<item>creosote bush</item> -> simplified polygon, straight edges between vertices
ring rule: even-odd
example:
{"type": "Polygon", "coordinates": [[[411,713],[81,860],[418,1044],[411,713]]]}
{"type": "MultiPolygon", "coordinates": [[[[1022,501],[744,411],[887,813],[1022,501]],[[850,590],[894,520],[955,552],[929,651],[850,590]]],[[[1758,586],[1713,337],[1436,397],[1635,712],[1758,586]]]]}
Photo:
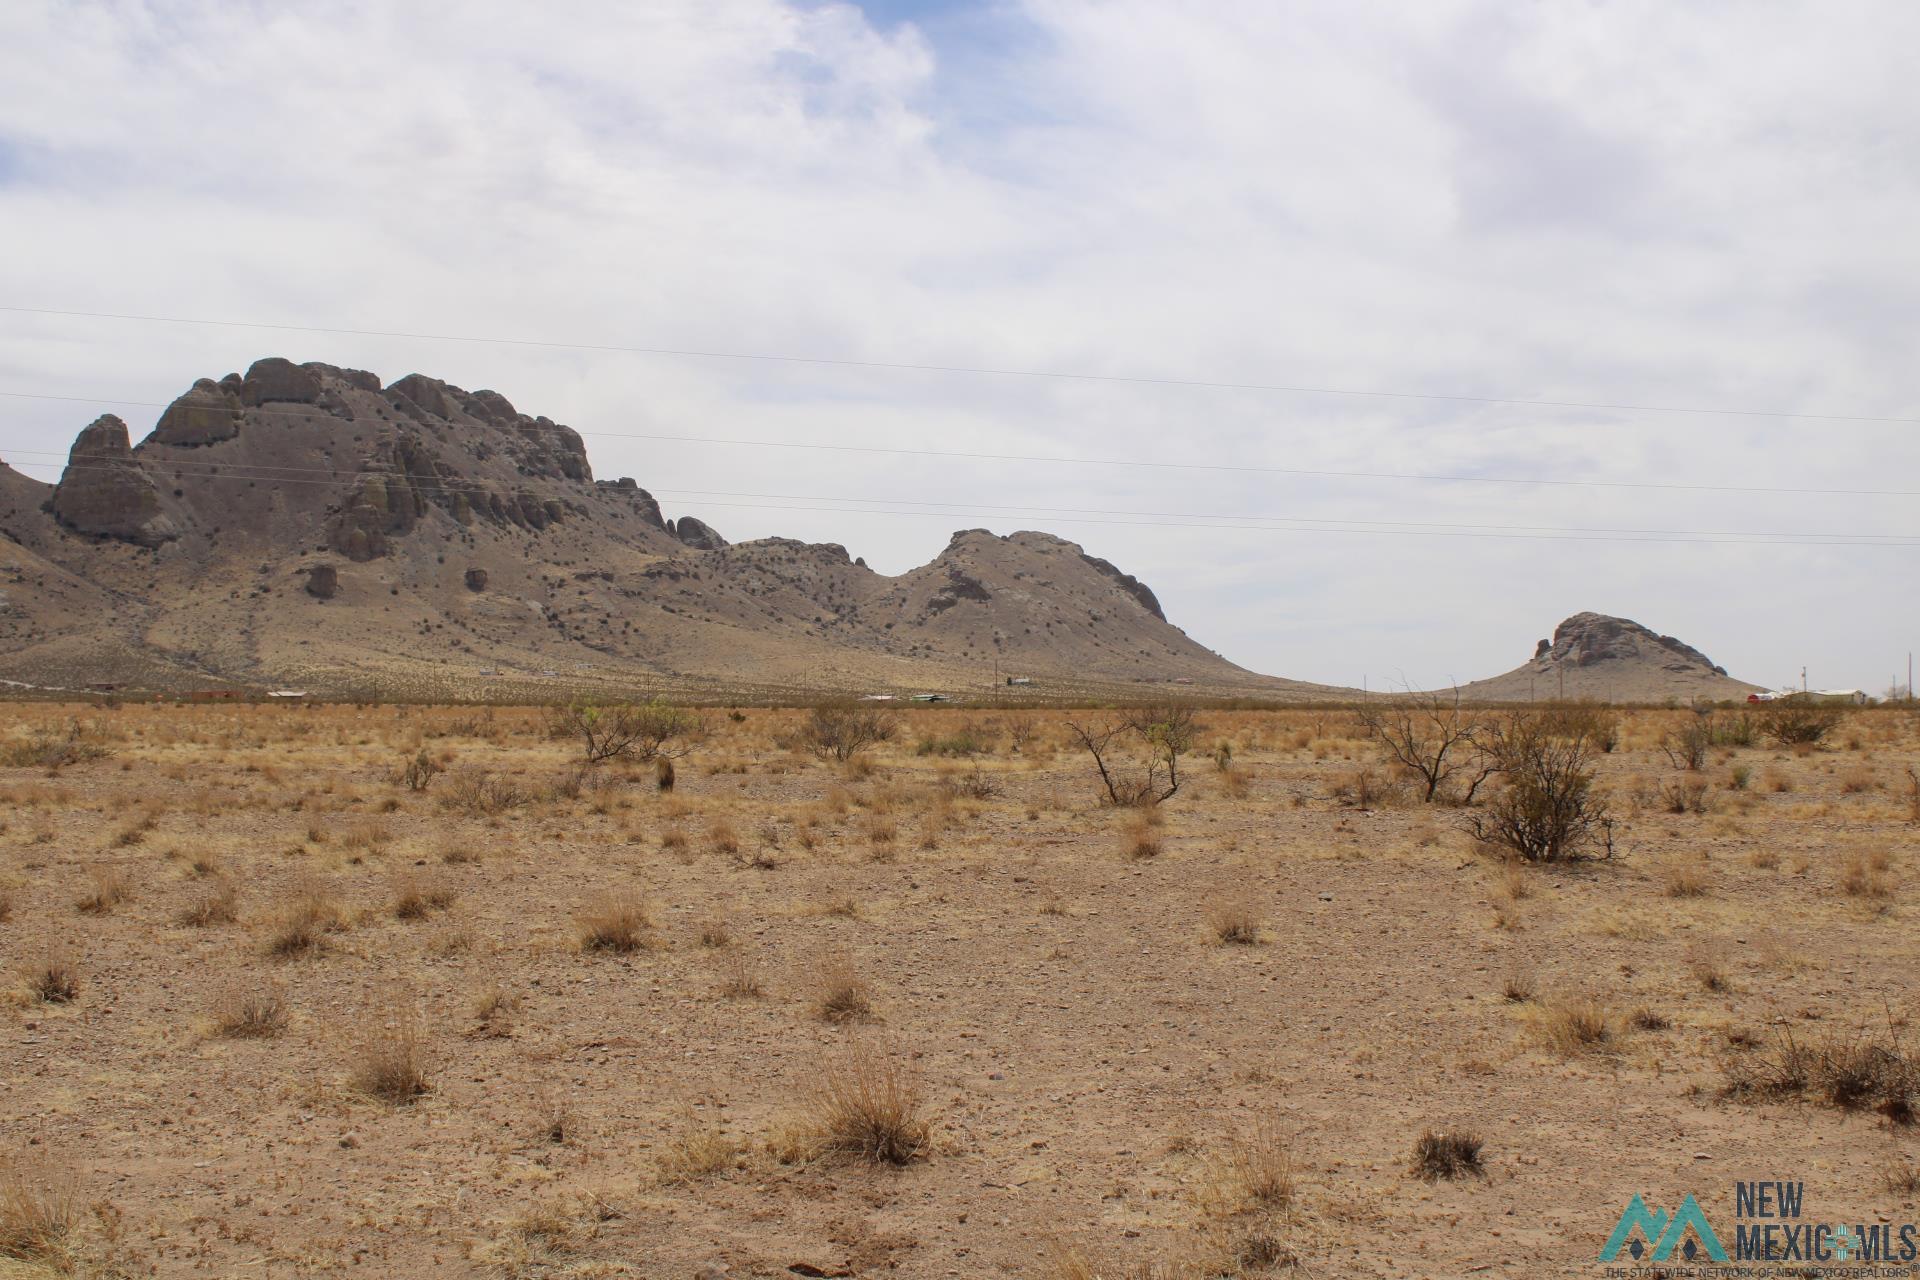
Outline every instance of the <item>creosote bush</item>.
{"type": "Polygon", "coordinates": [[[825,703],[812,708],[796,735],[797,745],[819,758],[846,763],[868,749],[893,739],[898,730],[898,719],[890,712],[878,707],[843,700],[825,703]]]}
{"type": "Polygon", "coordinates": [[[706,718],[697,710],[671,706],[656,698],[643,704],[626,703],[604,706],[581,700],[553,712],[549,727],[550,736],[579,738],[585,761],[591,765],[613,760],[647,761],[680,759],[698,747],[711,733],[706,718]]]}
{"type": "Polygon", "coordinates": [[[1482,733],[1481,744],[1498,766],[1500,785],[1484,808],[1467,811],[1462,824],[1476,840],[1527,862],[1558,863],[1597,848],[1611,855],[1612,826],[1605,800],[1594,792],[1591,761],[1594,748],[1589,738],[1558,733],[1549,716],[1518,711],[1489,721],[1482,733]]]}

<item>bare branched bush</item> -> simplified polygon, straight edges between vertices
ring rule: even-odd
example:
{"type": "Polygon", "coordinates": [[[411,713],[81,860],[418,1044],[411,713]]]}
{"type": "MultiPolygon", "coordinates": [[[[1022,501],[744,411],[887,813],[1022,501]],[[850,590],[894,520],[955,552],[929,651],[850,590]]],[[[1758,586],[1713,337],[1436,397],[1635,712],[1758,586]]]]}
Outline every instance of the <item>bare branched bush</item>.
{"type": "Polygon", "coordinates": [[[850,701],[836,701],[814,706],[799,729],[796,739],[798,745],[818,758],[846,763],[870,748],[892,740],[898,732],[898,720],[892,713],[882,708],[850,701]]]}
{"type": "Polygon", "coordinates": [[[604,705],[579,700],[553,712],[549,727],[550,736],[579,738],[586,763],[596,764],[611,760],[649,761],[682,758],[698,747],[711,733],[706,717],[696,710],[671,706],[656,698],[648,702],[604,705]]]}
{"type": "Polygon", "coordinates": [[[1463,708],[1456,694],[1415,694],[1384,703],[1365,703],[1356,716],[1364,732],[1377,743],[1387,760],[1418,781],[1423,802],[1434,803],[1450,780],[1458,777],[1466,784],[1458,802],[1468,805],[1492,771],[1482,754],[1474,748],[1481,725],[1480,718],[1463,708]]]}
{"type": "Polygon", "coordinates": [[[1099,720],[1067,721],[1071,739],[1092,758],[1105,793],[1104,802],[1115,806],[1138,807],[1157,805],[1174,796],[1181,784],[1179,770],[1181,757],[1191,750],[1202,728],[1191,705],[1166,703],[1099,720]]]}

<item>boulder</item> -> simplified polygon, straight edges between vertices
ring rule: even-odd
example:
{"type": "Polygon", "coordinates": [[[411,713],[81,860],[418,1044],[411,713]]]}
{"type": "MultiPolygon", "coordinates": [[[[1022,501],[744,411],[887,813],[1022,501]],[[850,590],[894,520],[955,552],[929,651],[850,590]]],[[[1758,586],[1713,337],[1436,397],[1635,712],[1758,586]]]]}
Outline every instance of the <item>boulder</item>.
{"type": "Polygon", "coordinates": [[[320,375],[309,368],[296,365],[283,358],[273,357],[256,361],[249,369],[242,384],[241,397],[245,405],[252,407],[274,402],[286,402],[311,404],[317,402],[323,389],[320,375]]]}
{"type": "Polygon", "coordinates": [[[308,569],[305,589],[309,595],[322,600],[329,600],[337,595],[339,587],[339,579],[336,567],[329,565],[319,565],[308,569]]]}
{"type": "Polygon", "coordinates": [[[392,384],[387,390],[389,397],[397,396],[410,402],[426,413],[442,419],[451,419],[453,408],[443,384],[437,380],[418,374],[409,374],[392,384]]]}
{"type": "Polygon", "coordinates": [[[208,379],[199,379],[190,390],[171,403],[161,416],[151,437],[156,443],[184,446],[206,445],[233,438],[240,430],[242,410],[240,398],[220,384],[208,379]]]}
{"type": "Polygon", "coordinates": [[[704,522],[692,516],[682,516],[673,525],[671,531],[680,542],[695,549],[716,551],[728,547],[730,543],[704,522]]]}
{"type": "Polygon", "coordinates": [[[80,433],[71,450],[68,463],[51,501],[53,514],[69,527],[86,534],[114,538],[153,548],[178,536],[178,529],[161,508],[158,491],[133,456],[125,423],[115,415],[103,415],[80,433]]]}
{"type": "Polygon", "coordinates": [[[469,591],[478,593],[486,590],[489,580],[488,571],[482,568],[474,567],[466,569],[464,577],[465,585],[469,591]]]}

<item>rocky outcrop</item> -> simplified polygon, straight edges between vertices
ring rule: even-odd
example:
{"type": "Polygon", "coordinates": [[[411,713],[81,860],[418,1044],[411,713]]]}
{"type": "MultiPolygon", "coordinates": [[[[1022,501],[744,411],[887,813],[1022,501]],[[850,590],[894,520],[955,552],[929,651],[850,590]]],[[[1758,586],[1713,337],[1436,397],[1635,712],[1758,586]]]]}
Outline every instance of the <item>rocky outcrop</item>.
{"type": "Polygon", "coordinates": [[[1108,577],[1156,618],[1165,621],[1165,615],[1154,593],[1135,576],[1125,573],[1107,560],[1082,553],[1082,559],[1089,565],[1108,577]]]}
{"type": "Polygon", "coordinates": [[[338,594],[339,586],[339,577],[337,567],[329,565],[319,565],[308,569],[305,589],[308,594],[320,600],[330,600],[338,594]]]}
{"type": "Polygon", "coordinates": [[[396,397],[409,402],[433,417],[445,420],[452,416],[452,408],[445,385],[437,380],[416,373],[408,375],[396,381],[387,390],[390,399],[396,397]]]}
{"type": "Polygon", "coordinates": [[[713,551],[722,550],[729,546],[729,542],[704,522],[692,516],[682,516],[673,524],[671,531],[680,542],[695,549],[713,551]]]}
{"type": "Polygon", "coordinates": [[[596,481],[602,489],[611,490],[625,496],[631,500],[642,519],[654,528],[670,532],[658,503],[648,491],[638,486],[632,477],[621,477],[616,482],[596,481]]]}
{"type": "Polygon", "coordinates": [[[199,379],[190,390],[171,403],[161,416],[150,438],[157,443],[180,446],[202,446],[233,438],[240,431],[243,407],[240,398],[227,388],[209,379],[199,379]]]}
{"type": "Polygon", "coordinates": [[[241,399],[249,408],[276,402],[313,404],[317,402],[323,389],[322,377],[313,368],[296,365],[284,358],[272,357],[256,361],[249,369],[240,388],[241,399]]]}
{"type": "Polygon", "coordinates": [[[1542,641],[1535,660],[1583,669],[1607,662],[1637,660],[1653,661],[1672,672],[1704,671],[1725,677],[1725,669],[1711,661],[1706,655],[1674,637],[1661,635],[1631,620],[1584,611],[1565,620],[1556,628],[1552,642],[1542,641]]]}
{"type": "Polygon", "coordinates": [[[133,457],[126,424],[116,416],[104,415],[84,429],[74,443],[66,468],[52,498],[52,513],[70,528],[86,534],[123,540],[154,548],[178,536],[178,528],[162,510],[157,490],[133,457]]]}

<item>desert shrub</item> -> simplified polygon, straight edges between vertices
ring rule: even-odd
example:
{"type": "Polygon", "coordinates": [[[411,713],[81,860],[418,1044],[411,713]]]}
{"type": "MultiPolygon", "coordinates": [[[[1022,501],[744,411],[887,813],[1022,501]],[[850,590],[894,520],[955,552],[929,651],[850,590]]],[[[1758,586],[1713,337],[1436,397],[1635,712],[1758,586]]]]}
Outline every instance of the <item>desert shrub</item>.
{"type": "Polygon", "coordinates": [[[1761,733],[1783,746],[1808,745],[1819,742],[1840,723],[1843,713],[1839,708],[1814,702],[1803,696],[1792,696],[1764,704],[1756,723],[1761,733]]]}
{"type": "Polygon", "coordinates": [[[1898,1124],[1911,1124],[1920,1094],[1920,1059],[1904,1049],[1890,1031],[1884,1039],[1864,1033],[1837,1033],[1804,1042],[1786,1030],[1760,1053],[1729,1056],[1723,1061],[1725,1096],[1742,1101],[1811,1100],[1846,1111],[1872,1109],[1898,1124]]]}
{"type": "Polygon", "coordinates": [[[25,740],[0,744],[0,765],[9,767],[57,769],[70,765],[95,761],[109,757],[112,751],[92,739],[93,731],[76,720],[71,720],[63,731],[45,727],[34,729],[25,740]]]}
{"type": "Polygon", "coordinates": [[[1465,1130],[1434,1131],[1429,1129],[1416,1140],[1411,1161],[1413,1175],[1429,1182],[1485,1173],[1480,1159],[1484,1140],[1465,1130]]]}
{"type": "Polygon", "coordinates": [[[888,710],[851,701],[836,701],[814,706],[796,736],[797,745],[819,758],[846,763],[873,746],[892,740],[898,730],[898,719],[888,710]]]}
{"type": "Polygon", "coordinates": [[[1557,735],[1546,721],[1528,713],[1518,713],[1487,723],[1479,740],[1500,773],[1500,785],[1484,808],[1467,812],[1463,825],[1476,840],[1529,862],[1556,862],[1575,857],[1596,846],[1611,854],[1611,823],[1604,798],[1594,793],[1591,757],[1595,749],[1587,738],[1557,735]]]}
{"type": "Polygon", "coordinates": [[[994,740],[992,732],[984,726],[969,721],[947,735],[923,737],[916,746],[915,754],[921,756],[971,757],[992,752],[994,740]]]}
{"type": "Polygon", "coordinates": [[[1719,716],[1712,721],[1712,742],[1714,746],[1741,748],[1753,747],[1758,739],[1759,731],[1752,714],[1741,712],[1735,715],[1719,716]]]}
{"type": "Polygon", "coordinates": [[[445,769],[422,747],[415,755],[402,766],[396,778],[408,791],[421,792],[427,790],[433,778],[445,769]]]}
{"type": "Polygon", "coordinates": [[[1708,806],[1708,783],[1703,779],[1689,777],[1679,780],[1662,781],[1659,790],[1659,800],[1665,811],[1676,815],[1690,812],[1698,814],[1707,812],[1708,806]]]}
{"type": "Polygon", "coordinates": [[[21,975],[29,997],[42,1003],[57,1004],[69,1003],[78,998],[81,983],[78,963],[70,956],[61,951],[53,951],[26,965],[23,969],[21,975]]]}
{"type": "Polygon", "coordinates": [[[1710,718],[1696,717],[1668,730],[1660,744],[1672,767],[1698,773],[1704,766],[1713,742],[1713,730],[1710,718]]]}
{"type": "Polygon", "coordinates": [[[1105,793],[1104,802],[1117,806],[1155,806],[1172,797],[1180,788],[1179,761],[1192,747],[1201,729],[1192,707],[1178,703],[1164,703],[1100,720],[1067,721],[1070,736],[1092,759],[1105,793]]]}
{"type": "Polygon", "coordinates": [[[1587,701],[1552,703],[1539,711],[1547,732],[1556,736],[1583,740],[1601,753],[1612,753],[1619,745],[1619,714],[1604,704],[1587,701]]]}
{"type": "Polygon", "coordinates": [[[461,769],[452,773],[438,795],[438,803],[444,808],[462,813],[471,817],[489,817],[531,803],[533,797],[514,782],[480,769],[461,769]]]}
{"type": "Polygon", "coordinates": [[[696,710],[674,707],[656,699],[641,704],[626,703],[603,706],[581,700],[553,712],[548,729],[551,736],[579,738],[586,763],[628,759],[644,762],[685,757],[703,741],[711,731],[704,716],[696,710]]]}

